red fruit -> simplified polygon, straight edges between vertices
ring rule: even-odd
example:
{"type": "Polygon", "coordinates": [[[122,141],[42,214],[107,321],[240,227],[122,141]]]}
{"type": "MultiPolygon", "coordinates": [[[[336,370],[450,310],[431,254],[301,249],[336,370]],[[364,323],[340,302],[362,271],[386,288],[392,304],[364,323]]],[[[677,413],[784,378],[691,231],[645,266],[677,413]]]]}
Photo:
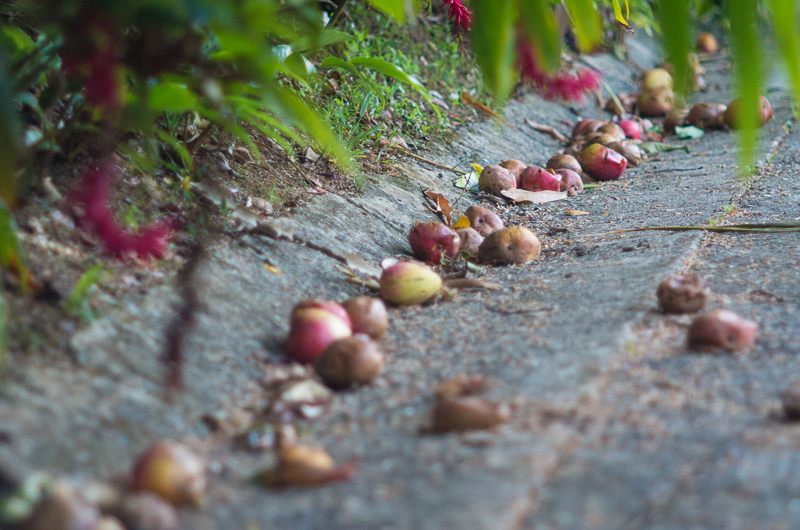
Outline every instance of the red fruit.
{"type": "Polygon", "coordinates": [[[408,240],[413,252],[414,256],[424,261],[435,264],[440,264],[443,257],[454,258],[458,253],[460,245],[460,238],[453,230],[441,223],[432,221],[433,222],[418,223],[413,227],[408,236],[408,240]]]}
{"type": "Polygon", "coordinates": [[[559,169],[554,171],[560,178],[560,187],[559,191],[568,191],[572,189],[572,193],[578,194],[583,192],[583,182],[580,175],[574,171],[569,169],[559,169]]]}
{"type": "Polygon", "coordinates": [[[634,139],[641,139],[642,127],[639,122],[631,120],[623,120],[619,122],[619,126],[622,128],[625,133],[626,137],[634,139]]]}
{"type": "Polygon", "coordinates": [[[521,188],[530,191],[560,191],[560,180],[558,176],[543,168],[538,166],[528,166],[521,176],[521,188]]]}
{"type": "Polygon", "coordinates": [[[601,181],[615,180],[621,177],[627,167],[627,160],[620,154],[600,144],[593,144],[581,151],[578,158],[581,165],[587,174],[596,180],[601,181]]]}
{"type": "Polygon", "coordinates": [[[575,139],[582,136],[585,136],[593,132],[594,132],[605,124],[605,122],[601,120],[589,119],[585,119],[574,126],[572,133],[572,138],[575,139]]]}
{"type": "Polygon", "coordinates": [[[292,319],[290,330],[286,343],[286,350],[289,357],[300,363],[306,364],[314,362],[330,344],[339,339],[348,337],[352,334],[350,324],[327,310],[310,308],[298,312],[292,319]]]}
{"type": "Polygon", "coordinates": [[[731,311],[721,309],[708,312],[695,318],[689,326],[687,338],[689,346],[693,348],[707,349],[720,348],[730,351],[744,350],[752,347],[756,338],[758,327],[755,322],[744,318],[731,311]]]}
{"type": "MultiPolygon", "coordinates": [[[[740,112],[739,108],[741,103],[740,98],[737,98],[728,105],[724,115],[724,120],[728,127],[732,129],[738,129],[740,126],[739,121],[741,120],[739,116],[740,112]]],[[[768,100],[764,96],[760,96],[759,111],[759,126],[763,126],[773,118],[773,110],[768,100]]]]}
{"type": "Polygon", "coordinates": [[[348,311],[340,304],[334,301],[321,300],[317,299],[310,299],[299,302],[293,309],[290,318],[290,322],[293,322],[298,313],[306,309],[321,309],[333,314],[346,322],[348,326],[352,328],[352,323],[348,311]]]}

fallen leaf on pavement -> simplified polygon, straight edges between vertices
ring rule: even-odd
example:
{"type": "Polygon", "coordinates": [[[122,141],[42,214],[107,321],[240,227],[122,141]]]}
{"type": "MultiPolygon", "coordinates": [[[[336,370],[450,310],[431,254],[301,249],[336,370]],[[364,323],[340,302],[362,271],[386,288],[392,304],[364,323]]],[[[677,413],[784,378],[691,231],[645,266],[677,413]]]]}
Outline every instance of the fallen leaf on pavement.
{"type": "Polygon", "coordinates": [[[530,204],[542,204],[565,199],[569,196],[567,192],[542,191],[533,192],[520,189],[508,189],[501,191],[502,195],[519,204],[525,205],[530,204]]]}
{"type": "Polygon", "coordinates": [[[452,213],[453,209],[448,200],[442,195],[429,190],[425,190],[424,194],[434,202],[436,206],[436,213],[440,213],[443,217],[446,225],[450,226],[452,222],[452,213]]]}
{"type": "Polygon", "coordinates": [[[454,228],[464,228],[472,226],[469,220],[465,215],[461,214],[459,218],[456,222],[456,223],[451,226],[454,228]]]}
{"type": "Polygon", "coordinates": [[[490,282],[484,280],[463,278],[457,278],[444,281],[444,286],[451,289],[473,289],[496,290],[502,289],[501,285],[496,283],[490,282]]]}
{"type": "Polygon", "coordinates": [[[644,142],[639,144],[639,148],[643,151],[648,154],[653,154],[663,152],[668,152],[676,150],[682,150],[688,153],[689,151],[688,146],[681,146],[660,142],[644,142]]]}
{"type": "Polygon", "coordinates": [[[374,278],[379,278],[382,273],[382,269],[367,262],[360,255],[353,253],[343,254],[342,257],[345,258],[347,266],[353,270],[374,278]]]}
{"type": "Polygon", "coordinates": [[[569,216],[582,216],[589,215],[589,212],[579,210],[569,209],[564,213],[569,216]]]}

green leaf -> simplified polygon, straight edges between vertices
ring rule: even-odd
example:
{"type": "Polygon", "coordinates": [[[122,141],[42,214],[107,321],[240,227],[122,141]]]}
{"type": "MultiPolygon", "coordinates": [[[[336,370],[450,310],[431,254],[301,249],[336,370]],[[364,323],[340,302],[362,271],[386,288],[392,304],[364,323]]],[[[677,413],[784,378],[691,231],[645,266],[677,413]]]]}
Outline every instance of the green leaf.
{"type": "Polygon", "coordinates": [[[150,89],[148,100],[151,110],[156,111],[166,111],[178,113],[194,109],[197,103],[197,95],[184,85],[173,83],[162,83],[156,85],[150,89]]]}
{"type": "Polygon", "coordinates": [[[407,74],[399,67],[389,62],[379,58],[369,57],[359,57],[351,58],[350,63],[354,65],[359,65],[368,67],[385,75],[393,78],[410,85],[417,90],[430,105],[436,110],[436,106],[432,104],[429,93],[422,83],[415,77],[407,74]]]}
{"type": "Polygon", "coordinates": [[[692,126],[676,126],[675,129],[676,137],[683,139],[696,139],[701,137],[704,135],[704,131],[698,127],[692,126]]]}
{"type": "Polygon", "coordinates": [[[506,100],[517,77],[514,66],[515,60],[515,28],[518,13],[516,3],[511,1],[483,0],[474,0],[469,4],[473,11],[473,17],[474,23],[471,30],[471,38],[472,50],[481,69],[486,86],[501,103],[506,100]]]}
{"type": "Polygon", "coordinates": [[[547,0],[522,0],[520,12],[521,20],[525,28],[526,35],[534,41],[538,62],[546,71],[553,73],[559,70],[561,54],[561,38],[558,23],[553,9],[547,0]]]}
{"type": "Polygon", "coordinates": [[[9,211],[4,202],[0,198],[0,266],[19,276],[20,283],[27,286],[28,272],[24,265],[18,242],[16,235],[16,229],[14,221],[9,211]]]}
{"type": "Polygon", "coordinates": [[[681,146],[669,144],[661,142],[644,142],[639,144],[640,149],[646,153],[651,154],[663,152],[668,152],[678,150],[682,150],[688,153],[689,151],[688,146],[681,146]]]}
{"type": "Polygon", "coordinates": [[[3,45],[14,58],[32,51],[35,47],[34,41],[21,29],[15,26],[5,25],[0,28],[0,45],[3,45]]]}
{"type": "Polygon", "coordinates": [[[778,43],[778,47],[784,61],[793,90],[795,101],[800,102],[800,37],[798,37],[795,15],[797,11],[796,0],[770,0],[774,33],[778,43]]]}
{"type": "Polygon", "coordinates": [[[565,0],[565,5],[570,16],[579,46],[582,51],[591,51],[601,42],[602,36],[602,22],[598,12],[592,0],[565,0]]]}
{"type": "MultiPolygon", "coordinates": [[[[0,198],[4,202],[3,209],[15,207],[16,201],[17,175],[18,156],[21,138],[19,118],[14,102],[14,91],[11,85],[11,77],[9,71],[9,57],[5,49],[0,49],[0,198]]],[[[0,230],[4,230],[7,225],[1,224],[0,230]]]]}
{"type": "Polygon", "coordinates": [[[761,45],[761,36],[757,28],[758,17],[758,8],[756,0],[733,0],[728,3],[732,34],[731,45],[735,68],[738,93],[740,98],[739,109],[739,118],[737,126],[740,130],[741,166],[751,165],[756,156],[756,133],[759,123],[760,103],[759,99],[764,75],[764,57],[761,45]]]}
{"type": "Polygon", "coordinates": [[[293,51],[302,53],[338,43],[355,39],[348,33],[337,30],[327,29],[322,31],[318,39],[312,39],[311,36],[305,36],[301,38],[289,45],[293,51]]]}
{"type": "Polygon", "coordinates": [[[625,16],[622,15],[621,6],[618,0],[612,0],[613,9],[614,11],[616,20],[621,24],[628,27],[628,23],[626,19],[630,17],[630,11],[629,6],[627,0],[625,0],[626,14],[625,16]]]}
{"type": "Polygon", "coordinates": [[[454,186],[458,188],[473,191],[479,191],[478,185],[479,175],[473,168],[470,172],[463,175],[454,181],[454,186]]]}
{"type": "MultiPolygon", "coordinates": [[[[689,15],[689,0],[667,0],[659,2],[659,17],[667,60],[674,68],[674,79],[675,89],[682,94],[686,94],[691,86],[689,59],[690,47],[690,29],[691,19],[689,15]]],[[[735,3],[740,0],[731,0],[735,3]]]]}
{"type": "Polygon", "coordinates": [[[369,0],[370,5],[395,19],[397,21],[401,23],[405,22],[407,15],[416,15],[419,11],[419,0],[369,0]]]}
{"type": "Polygon", "coordinates": [[[78,308],[86,300],[86,295],[90,288],[101,281],[104,268],[104,263],[97,263],[80,277],[64,304],[64,311],[71,312],[78,308]]]}

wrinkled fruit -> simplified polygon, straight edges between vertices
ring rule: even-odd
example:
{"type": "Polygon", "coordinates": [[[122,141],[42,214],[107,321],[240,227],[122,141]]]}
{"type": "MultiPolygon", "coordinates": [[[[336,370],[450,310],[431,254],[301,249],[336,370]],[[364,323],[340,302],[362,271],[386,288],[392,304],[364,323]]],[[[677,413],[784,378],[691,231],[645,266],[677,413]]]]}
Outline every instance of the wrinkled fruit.
{"type": "MultiPolygon", "coordinates": [[[[138,458],[132,470],[130,486],[133,491],[148,492],[158,495],[166,501],[174,505],[189,504],[196,505],[200,503],[206,487],[205,467],[202,460],[193,453],[188,447],[173,441],[161,441],[153,444],[138,458]]],[[[320,311],[312,309],[310,311],[320,311]]]]}
{"type": "Polygon", "coordinates": [[[559,154],[561,155],[556,155],[549,159],[546,165],[546,169],[551,169],[555,170],[562,169],[569,169],[575,172],[579,175],[581,175],[583,171],[581,166],[577,159],[573,155],[559,154]]]}
{"type": "Polygon", "coordinates": [[[723,104],[709,103],[697,103],[690,111],[686,118],[689,125],[695,126],[705,130],[714,130],[723,129],[726,127],[724,118],[724,114],[727,110],[727,106],[723,104]]]}
{"type": "Polygon", "coordinates": [[[291,322],[289,334],[286,341],[286,350],[289,357],[294,361],[305,364],[312,363],[330,344],[339,339],[348,337],[352,334],[348,316],[347,322],[326,310],[312,308],[299,311],[291,322]]]}
{"type": "Polygon", "coordinates": [[[642,84],[643,90],[652,90],[660,88],[664,88],[673,89],[673,79],[670,73],[666,70],[662,68],[656,68],[646,72],[643,76],[642,84]]]}
{"type": "Polygon", "coordinates": [[[496,165],[492,165],[484,168],[480,175],[478,183],[480,191],[487,192],[499,196],[503,190],[516,188],[516,179],[512,173],[503,167],[496,165]]]}
{"type": "Polygon", "coordinates": [[[640,94],[637,100],[640,115],[644,117],[658,117],[663,116],[670,112],[674,107],[674,94],[671,88],[665,87],[660,87],[652,89],[643,90],[640,94]]]}
{"type": "Polygon", "coordinates": [[[559,191],[560,187],[559,177],[547,170],[538,166],[528,166],[521,176],[520,187],[525,190],[530,191],[559,191]]]}
{"type": "Polygon", "coordinates": [[[615,123],[611,122],[607,122],[596,131],[596,132],[608,135],[614,139],[611,141],[620,141],[625,140],[626,134],[623,128],[619,125],[615,123]]]}
{"type": "Polygon", "coordinates": [[[504,223],[497,214],[486,208],[474,205],[468,208],[465,213],[470,222],[470,226],[478,232],[481,236],[485,237],[494,232],[504,228],[504,223]]]}
{"type": "Polygon", "coordinates": [[[343,320],[350,326],[351,322],[348,314],[345,308],[337,302],[333,301],[314,299],[309,299],[299,302],[293,309],[290,318],[290,322],[293,322],[296,316],[304,309],[321,309],[333,314],[343,320]]]}
{"type": "Polygon", "coordinates": [[[576,194],[582,193],[584,189],[582,180],[579,174],[572,170],[568,169],[558,169],[554,171],[560,178],[560,191],[567,191],[576,194]]]}
{"type": "Polygon", "coordinates": [[[587,147],[580,153],[578,159],[585,172],[590,176],[596,180],[603,181],[615,180],[621,177],[627,167],[627,159],[620,154],[600,144],[595,144],[587,147]]]}
{"type": "MultiPolygon", "coordinates": [[[[727,126],[732,129],[738,129],[740,126],[739,122],[740,108],[740,99],[737,98],[729,104],[723,118],[727,126]]],[[[769,122],[773,117],[773,111],[769,102],[766,97],[760,95],[759,110],[759,120],[758,125],[762,126],[769,122]]]]}
{"type": "Polygon", "coordinates": [[[572,133],[572,138],[577,139],[580,137],[586,136],[594,132],[605,123],[603,120],[585,119],[574,126],[572,133]]]}
{"type": "Polygon", "coordinates": [[[608,148],[624,156],[628,162],[628,166],[633,167],[637,167],[640,163],[643,156],[643,153],[640,148],[636,143],[625,140],[620,142],[615,142],[608,144],[608,148]]]}
{"type": "Polygon", "coordinates": [[[449,227],[439,222],[431,221],[432,222],[416,223],[409,233],[408,240],[415,257],[426,262],[436,264],[440,264],[443,257],[454,258],[458,253],[460,245],[460,240],[457,234],[449,227]]]}
{"type": "Polygon", "coordinates": [[[508,170],[515,178],[516,183],[516,187],[519,187],[520,182],[521,174],[527,166],[524,162],[517,160],[507,160],[500,163],[500,166],[508,170]]]}
{"type": "Polygon", "coordinates": [[[626,138],[636,139],[640,139],[642,132],[642,127],[640,123],[636,121],[630,120],[623,120],[619,122],[619,126],[621,127],[625,134],[626,138]]]}
{"type": "Polygon", "coordinates": [[[369,296],[359,296],[345,301],[343,305],[349,316],[352,326],[353,333],[359,333],[364,334],[370,337],[374,340],[380,340],[388,329],[388,313],[385,305],[380,299],[369,296]]]}
{"type": "Polygon", "coordinates": [[[438,274],[422,264],[407,261],[397,263],[384,270],[379,281],[381,297],[388,302],[397,305],[411,305],[422,304],[438,293],[442,286],[442,281],[438,274]]]}
{"type": "Polygon", "coordinates": [[[666,313],[694,313],[703,309],[710,294],[709,284],[697,274],[688,274],[683,276],[673,276],[660,283],[656,292],[659,308],[666,313]]]}
{"type": "Polygon", "coordinates": [[[460,250],[468,252],[472,256],[478,256],[478,250],[484,238],[474,229],[470,227],[455,229],[461,240],[460,250]]]}
{"type": "Polygon", "coordinates": [[[721,348],[731,352],[744,350],[753,347],[756,338],[758,327],[755,322],[744,318],[729,310],[719,309],[697,316],[689,326],[687,338],[688,344],[691,348],[707,349],[721,348]]]}
{"type": "Polygon", "coordinates": [[[513,226],[493,233],[486,238],[479,248],[478,261],[485,263],[495,263],[499,264],[508,263],[518,264],[527,262],[538,258],[541,252],[541,244],[536,235],[525,227],[513,226]]]}
{"type": "Polygon", "coordinates": [[[457,432],[482,429],[490,429],[506,423],[510,418],[510,408],[505,404],[500,404],[481,398],[472,396],[456,397],[443,395],[438,398],[432,413],[431,431],[438,433],[457,432]]]}
{"type": "Polygon", "coordinates": [[[315,370],[325,384],[334,389],[342,389],[354,386],[370,384],[379,374],[384,361],[384,357],[377,345],[366,335],[357,334],[352,337],[339,340],[330,345],[314,363],[315,370]]]}

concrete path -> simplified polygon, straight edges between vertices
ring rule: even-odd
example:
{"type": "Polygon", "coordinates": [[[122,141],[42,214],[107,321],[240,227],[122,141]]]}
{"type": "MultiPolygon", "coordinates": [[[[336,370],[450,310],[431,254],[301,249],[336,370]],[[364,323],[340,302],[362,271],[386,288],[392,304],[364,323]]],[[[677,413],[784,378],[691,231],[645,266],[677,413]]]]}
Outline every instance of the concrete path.
{"type": "MultiPolygon", "coordinates": [[[[374,386],[335,395],[325,415],[298,424],[304,442],[326,448],[338,462],[357,461],[359,471],[350,482],[312,490],[269,491],[247,480],[254,470],[271,465],[274,455],[240,451],[230,439],[262,414],[282,381],[310,373],[283,362],[281,344],[293,303],[308,297],[342,299],[358,293],[326,254],[292,242],[248,235],[213,248],[203,271],[204,312],[187,348],[187,390],[174,404],[163,403],[160,357],[164,333],[177,299],[170,284],[124,300],[116,310],[73,336],[69,356],[46,360],[16,356],[0,392],[0,420],[10,439],[0,445],[0,457],[26,467],[73,475],[112,478],[126,472],[134,456],[156,438],[179,438],[204,455],[212,473],[207,505],[202,510],[181,512],[186,529],[303,528],[356,529],[399,528],[794,528],[800,521],[800,426],[780,421],[778,393],[800,377],[797,261],[800,244],[794,234],[760,235],[648,232],[599,237],[590,234],[645,225],[704,224],[723,213],[722,221],[790,221],[798,217],[800,134],[783,126],[791,117],[789,99],[778,90],[769,94],[777,116],[763,131],[765,165],[750,182],[737,177],[735,135],[720,132],[683,142],[691,151],[667,153],[584,195],[541,207],[494,207],[509,224],[524,224],[538,233],[545,247],[542,259],[528,266],[490,268],[484,278],[504,285],[500,292],[464,292],[432,306],[392,309],[385,372],[374,386]],[[762,333],[754,350],[734,355],[697,355],[683,346],[687,317],[664,316],[655,311],[655,288],[662,279],[684,269],[706,275],[714,293],[710,306],[728,308],[759,321],[762,333]],[[437,384],[459,374],[482,374],[493,383],[488,397],[513,403],[512,423],[493,432],[442,436],[421,435],[437,384]],[[221,419],[222,430],[210,433],[208,415],[221,419]],[[566,209],[587,210],[589,216],[567,217],[566,209]],[[264,268],[267,261],[285,272],[275,275],[264,268]]],[[[388,256],[408,253],[406,234],[415,221],[433,219],[422,207],[420,184],[457,200],[452,175],[409,159],[402,161],[403,178],[372,177],[362,197],[321,196],[278,223],[302,239],[341,255],[354,251],[375,265],[388,256]]],[[[454,141],[420,154],[445,164],[492,163],[511,157],[542,164],[559,148],[555,141],[525,126],[525,118],[566,129],[558,120],[577,120],[568,108],[528,97],[505,110],[509,128],[483,123],[464,129],[454,141]]],[[[589,58],[618,92],[634,89],[634,71],[608,57],[589,58]]],[[[707,63],[711,92],[697,96],[701,101],[728,102],[725,60],[707,63]]],[[[634,44],[634,58],[646,68],[656,61],[647,47],[634,44]]],[[[466,194],[460,205],[463,210],[476,199],[466,194]]]]}

